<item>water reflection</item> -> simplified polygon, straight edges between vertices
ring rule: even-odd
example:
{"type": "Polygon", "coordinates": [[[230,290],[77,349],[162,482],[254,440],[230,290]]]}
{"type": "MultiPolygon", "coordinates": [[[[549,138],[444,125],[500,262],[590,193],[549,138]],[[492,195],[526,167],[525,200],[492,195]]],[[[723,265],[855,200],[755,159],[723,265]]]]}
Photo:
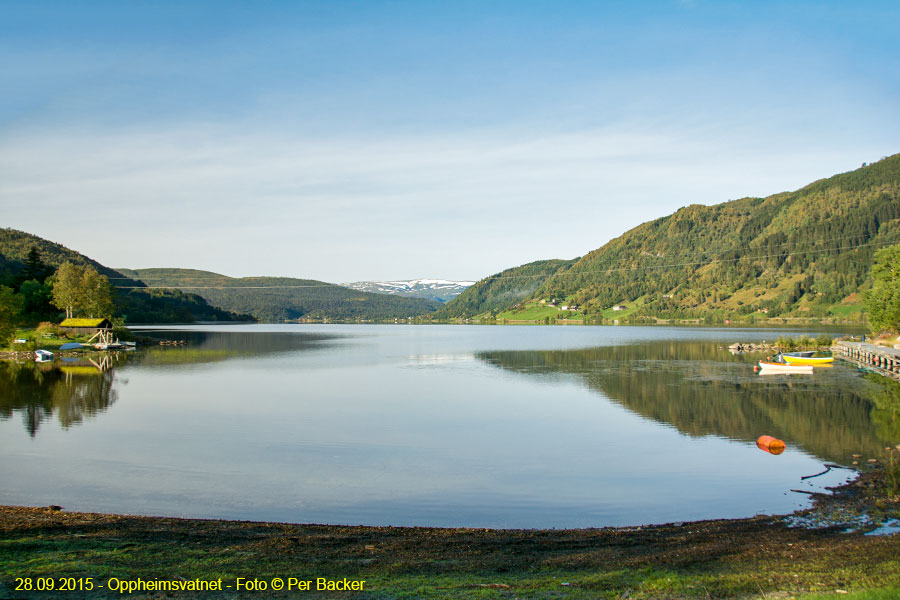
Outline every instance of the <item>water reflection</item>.
{"type": "Polygon", "coordinates": [[[808,497],[788,492],[800,486],[813,492],[844,481],[843,469],[801,483],[801,477],[822,471],[819,457],[837,459],[878,446],[897,431],[900,392],[877,378],[870,381],[843,365],[812,377],[754,376],[751,356],[734,357],[711,342],[734,333],[680,329],[339,326],[260,326],[156,330],[159,339],[185,339],[187,345],[139,348],[104,366],[93,352],[72,363],[0,364],[2,414],[16,418],[0,424],[0,504],[59,504],[71,509],[203,517],[348,524],[537,527],[622,525],[791,511],[806,505],[808,497]],[[789,448],[779,457],[759,451],[752,442],[763,433],[785,439],[789,448]],[[86,426],[63,429],[82,418],[86,426]]]}
{"type": "Polygon", "coordinates": [[[245,332],[218,332],[154,330],[139,333],[151,340],[174,341],[184,345],[167,346],[151,345],[144,348],[132,357],[132,363],[144,366],[165,366],[217,362],[234,358],[279,354],[307,350],[319,349],[338,336],[326,334],[297,333],[245,332]]]}
{"type": "Polygon", "coordinates": [[[480,353],[476,356],[485,362],[507,370],[543,377],[562,374],[578,376],[589,387],[643,417],[669,425],[690,436],[715,435],[750,443],[763,433],[773,435],[824,459],[848,465],[854,452],[875,455],[886,445],[900,440],[900,384],[878,376],[870,376],[860,385],[856,371],[840,366],[830,369],[817,369],[814,376],[777,376],[762,378],[751,372],[758,355],[733,355],[712,343],[680,341],[556,351],[505,351],[480,353]]]}
{"type": "Polygon", "coordinates": [[[135,352],[88,352],[79,356],[62,357],[47,363],[0,361],[0,419],[10,419],[14,413],[20,413],[27,431],[33,438],[43,423],[55,414],[63,430],[81,422],[86,418],[98,416],[118,400],[118,386],[128,381],[117,377],[115,371],[126,366],[155,367],[172,367],[220,362],[230,359],[321,348],[322,344],[336,336],[317,334],[289,334],[180,331],[146,332],[149,339],[176,341],[184,345],[146,346],[135,352]]]}
{"type": "Polygon", "coordinates": [[[117,401],[118,397],[116,376],[112,367],[120,358],[119,353],[108,353],[92,358],[65,359],[51,363],[0,361],[0,418],[9,420],[16,411],[21,414],[26,429],[31,437],[35,436],[42,423],[55,414],[62,428],[66,429],[104,411],[117,401]]]}
{"type": "Polygon", "coordinates": [[[869,388],[868,395],[873,405],[871,415],[878,437],[892,444],[900,441],[900,382],[894,381],[877,374],[869,373],[864,376],[873,385],[869,388]]]}

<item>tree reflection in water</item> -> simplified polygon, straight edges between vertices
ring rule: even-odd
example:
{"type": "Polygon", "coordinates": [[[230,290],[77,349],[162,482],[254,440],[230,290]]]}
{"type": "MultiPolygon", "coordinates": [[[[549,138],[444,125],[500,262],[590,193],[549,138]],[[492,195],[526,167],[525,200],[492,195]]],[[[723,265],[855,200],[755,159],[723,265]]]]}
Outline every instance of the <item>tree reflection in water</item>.
{"type": "Polygon", "coordinates": [[[89,353],[77,358],[63,358],[47,363],[0,361],[0,419],[9,419],[15,411],[21,413],[27,430],[33,438],[43,422],[55,414],[64,429],[103,412],[117,401],[119,381],[113,369],[127,364],[136,368],[173,368],[186,365],[205,364],[241,358],[318,349],[328,342],[340,338],[341,334],[223,332],[175,331],[143,332],[151,338],[184,341],[187,345],[173,346],[149,346],[136,352],[115,352],[89,353]]]}
{"type": "Polygon", "coordinates": [[[824,459],[849,465],[855,452],[877,456],[885,445],[900,443],[900,384],[880,376],[860,377],[855,370],[839,364],[830,369],[817,368],[814,376],[785,375],[766,377],[754,374],[751,368],[760,355],[733,356],[713,343],[680,341],[603,347],[575,350],[486,352],[477,355],[479,359],[506,370],[538,376],[572,375],[579,378],[589,387],[636,414],[673,427],[690,436],[714,435],[752,443],[761,434],[773,435],[824,459]]]}
{"type": "Polygon", "coordinates": [[[27,430],[33,438],[43,422],[55,414],[61,426],[66,429],[106,410],[118,400],[117,383],[113,367],[120,359],[117,353],[105,353],[89,358],[66,359],[40,364],[32,362],[0,361],[0,418],[9,419],[16,412],[21,413],[27,430]]]}

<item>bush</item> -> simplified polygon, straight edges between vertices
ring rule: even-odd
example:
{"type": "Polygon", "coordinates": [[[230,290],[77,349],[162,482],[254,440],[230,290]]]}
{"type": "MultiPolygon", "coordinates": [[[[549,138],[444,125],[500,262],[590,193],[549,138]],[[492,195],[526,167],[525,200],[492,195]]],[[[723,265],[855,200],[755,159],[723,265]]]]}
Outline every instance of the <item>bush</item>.
{"type": "Polygon", "coordinates": [[[820,334],[816,339],[816,345],[820,347],[829,347],[833,345],[833,338],[826,334],[820,334]]]}
{"type": "Polygon", "coordinates": [[[62,331],[58,325],[48,322],[40,322],[35,330],[35,335],[37,339],[40,339],[52,337],[60,337],[62,331]]]}
{"type": "Polygon", "coordinates": [[[796,344],[793,338],[784,336],[780,336],[777,341],[777,347],[782,351],[791,351],[796,348],[796,344]]]}

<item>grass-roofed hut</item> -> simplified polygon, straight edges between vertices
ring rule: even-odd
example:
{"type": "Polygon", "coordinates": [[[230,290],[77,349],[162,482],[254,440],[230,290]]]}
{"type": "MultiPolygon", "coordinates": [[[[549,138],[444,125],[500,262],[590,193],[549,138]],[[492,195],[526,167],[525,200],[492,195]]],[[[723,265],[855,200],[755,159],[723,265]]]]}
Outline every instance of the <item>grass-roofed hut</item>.
{"type": "Polygon", "coordinates": [[[113,327],[112,323],[109,319],[101,318],[67,318],[60,323],[60,328],[65,332],[81,335],[94,335],[102,331],[111,331],[113,327]]]}

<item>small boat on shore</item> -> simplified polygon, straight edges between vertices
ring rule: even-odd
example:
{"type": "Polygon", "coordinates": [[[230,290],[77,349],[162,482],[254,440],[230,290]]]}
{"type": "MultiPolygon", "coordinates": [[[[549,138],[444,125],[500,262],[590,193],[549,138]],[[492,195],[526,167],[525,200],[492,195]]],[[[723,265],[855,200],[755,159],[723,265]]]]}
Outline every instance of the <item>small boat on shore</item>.
{"type": "Polygon", "coordinates": [[[760,374],[786,373],[793,374],[813,374],[813,365],[794,364],[766,361],[759,361],[759,366],[760,374]]]}
{"type": "Polygon", "coordinates": [[[815,352],[794,352],[790,353],[782,353],[781,355],[785,362],[789,364],[810,365],[820,365],[831,364],[834,360],[833,356],[814,356],[815,352]]]}
{"type": "Polygon", "coordinates": [[[53,360],[54,356],[52,352],[40,349],[34,352],[34,357],[36,362],[48,362],[53,360]]]}

